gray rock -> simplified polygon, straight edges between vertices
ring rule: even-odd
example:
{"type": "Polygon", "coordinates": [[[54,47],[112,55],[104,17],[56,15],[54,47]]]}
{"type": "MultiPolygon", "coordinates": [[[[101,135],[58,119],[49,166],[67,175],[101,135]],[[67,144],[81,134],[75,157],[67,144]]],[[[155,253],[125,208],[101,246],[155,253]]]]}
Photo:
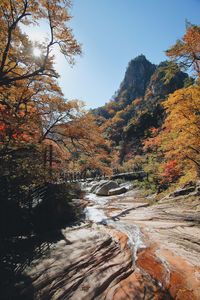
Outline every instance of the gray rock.
{"type": "Polygon", "coordinates": [[[99,187],[99,183],[95,183],[90,189],[90,193],[94,193],[97,188],[99,187]]]}
{"type": "Polygon", "coordinates": [[[185,195],[187,195],[193,192],[194,192],[196,187],[195,186],[191,186],[189,187],[177,190],[169,195],[171,197],[175,197],[185,195]]]}
{"type": "Polygon", "coordinates": [[[109,196],[113,195],[117,195],[127,192],[127,188],[125,187],[120,187],[113,189],[109,190],[108,194],[109,196]]]}
{"type": "Polygon", "coordinates": [[[113,181],[107,181],[107,182],[102,185],[103,186],[98,187],[96,191],[96,195],[103,196],[107,196],[109,191],[112,189],[118,188],[119,187],[117,183],[113,181]]]}
{"type": "Polygon", "coordinates": [[[96,190],[100,187],[107,182],[109,181],[107,180],[102,180],[98,182],[94,182],[90,190],[90,193],[95,193],[96,190]]]}

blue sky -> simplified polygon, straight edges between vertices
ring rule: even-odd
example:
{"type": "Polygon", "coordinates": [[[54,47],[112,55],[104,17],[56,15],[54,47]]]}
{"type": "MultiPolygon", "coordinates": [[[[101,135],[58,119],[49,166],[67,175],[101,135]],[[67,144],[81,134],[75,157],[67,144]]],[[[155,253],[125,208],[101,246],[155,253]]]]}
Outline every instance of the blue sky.
{"type": "Polygon", "coordinates": [[[88,108],[101,106],[110,99],[119,86],[122,80],[129,61],[138,55],[142,53],[152,62],[157,64],[165,58],[164,50],[168,49],[174,42],[184,34],[185,30],[185,20],[187,19],[192,23],[199,25],[200,21],[200,0],[93,0],[73,0],[73,6],[71,11],[73,18],[70,24],[77,39],[82,45],[83,55],[76,59],[76,64],[73,68],[69,67],[63,58],[59,58],[57,66],[59,73],[61,74],[60,83],[66,98],[83,100],[88,108]]]}

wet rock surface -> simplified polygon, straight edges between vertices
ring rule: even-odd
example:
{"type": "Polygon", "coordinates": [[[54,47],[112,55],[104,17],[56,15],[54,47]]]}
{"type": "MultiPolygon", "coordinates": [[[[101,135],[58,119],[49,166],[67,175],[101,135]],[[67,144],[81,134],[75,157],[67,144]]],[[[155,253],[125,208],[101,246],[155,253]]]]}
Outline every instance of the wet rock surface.
{"type": "Polygon", "coordinates": [[[149,204],[148,199],[143,198],[138,190],[131,190],[125,194],[106,197],[99,197],[93,194],[89,194],[85,197],[89,204],[86,209],[86,223],[79,226],[64,229],[62,233],[65,238],[54,245],[50,251],[49,256],[34,262],[25,272],[29,280],[25,283],[21,283],[21,294],[24,299],[63,299],[82,300],[99,299],[114,300],[137,299],[157,299],[200,300],[200,202],[198,197],[189,195],[165,198],[153,205],[149,204]],[[31,293],[35,294],[33,298],[28,297],[31,293]]]}

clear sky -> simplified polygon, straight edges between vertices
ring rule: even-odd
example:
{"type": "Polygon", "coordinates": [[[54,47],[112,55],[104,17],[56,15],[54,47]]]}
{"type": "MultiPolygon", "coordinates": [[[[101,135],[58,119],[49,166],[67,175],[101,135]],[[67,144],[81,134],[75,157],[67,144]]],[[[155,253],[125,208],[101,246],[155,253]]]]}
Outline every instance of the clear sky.
{"type": "Polygon", "coordinates": [[[138,55],[143,54],[152,62],[156,64],[165,59],[164,51],[170,47],[176,40],[182,36],[185,31],[185,21],[186,19],[195,24],[200,25],[200,0],[94,0],[72,0],[73,6],[71,11],[73,18],[70,24],[77,39],[82,45],[83,55],[76,59],[76,65],[72,68],[68,66],[64,59],[59,57],[57,68],[62,77],[59,80],[66,98],[71,99],[77,98],[84,101],[88,107],[97,107],[102,105],[110,99],[119,86],[124,76],[125,71],[129,61],[138,55]]]}

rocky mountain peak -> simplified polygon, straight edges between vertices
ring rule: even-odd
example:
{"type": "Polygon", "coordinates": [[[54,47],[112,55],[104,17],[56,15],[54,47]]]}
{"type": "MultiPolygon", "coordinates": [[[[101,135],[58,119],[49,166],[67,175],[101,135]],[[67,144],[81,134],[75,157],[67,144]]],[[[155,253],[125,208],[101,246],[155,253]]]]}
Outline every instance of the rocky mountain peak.
{"type": "Polygon", "coordinates": [[[156,68],[156,66],[147,60],[145,56],[143,55],[139,55],[139,56],[129,62],[125,75],[124,79],[121,84],[116,99],[122,96],[122,95],[128,98],[132,98],[130,100],[134,99],[135,98],[144,96],[146,88],[150,81],[150,79],[156,68]]]}

